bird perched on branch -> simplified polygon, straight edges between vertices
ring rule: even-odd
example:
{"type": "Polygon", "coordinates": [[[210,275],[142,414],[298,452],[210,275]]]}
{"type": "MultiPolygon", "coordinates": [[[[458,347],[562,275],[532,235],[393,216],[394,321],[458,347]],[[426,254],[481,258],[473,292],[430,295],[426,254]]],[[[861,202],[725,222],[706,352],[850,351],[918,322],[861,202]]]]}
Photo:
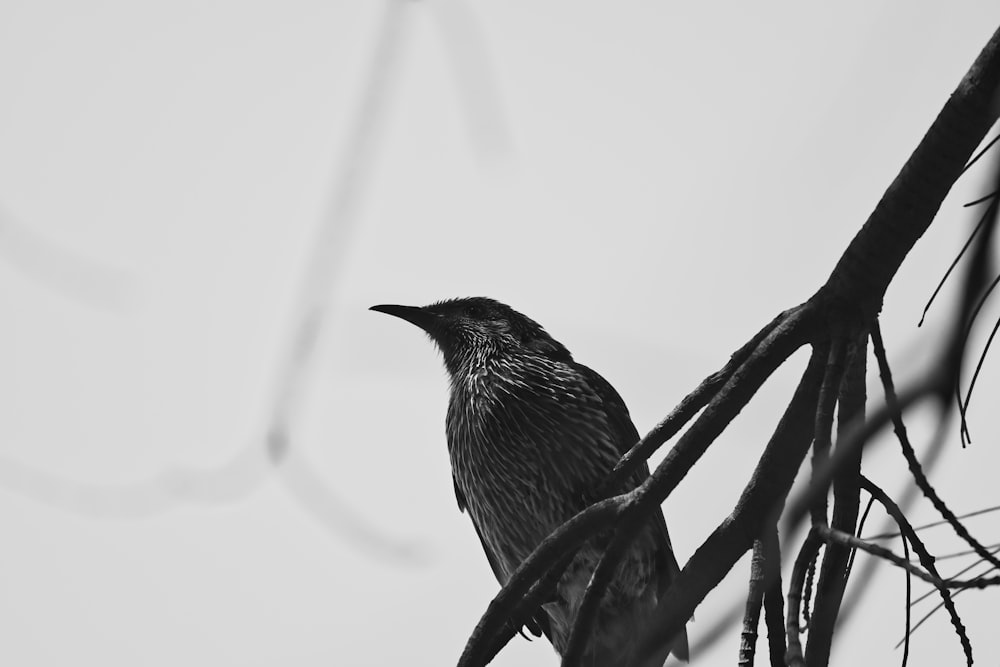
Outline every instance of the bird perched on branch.
{"type": "MultiPolygon", "coordinates": [[[[424,307],[377,305],[370,309],[398,317],[423,329],[442,352],[451,387],[446,423],[447,441],[459,509],[468,512],[496,578],[505,585],[519,565],[545,537],[597,499],[602,483],[623,454],[640,439],[621,396],[600,374],[574,361],[569,351],[534,321],[498,301],[480,297],[444,301],[424,307]]],[[[679,571],[661,511],[646,522],[629,548],[602,601],[583,662],[587,667],[631,666],[637,641],[646,628],[644,622],[679,571]]],[[[610,537],[610,531],[585,544],[570,563],[551,595],[523,624],[537,636],[544,632],[560,655],[564,652],[583,593],[610,537]]],[[[687,660],[687,640],[685,634],[673,641],[673,655],[687,660]]],[[[645,465],[620,491],[636,488],[649,474],[645,465]]]]}

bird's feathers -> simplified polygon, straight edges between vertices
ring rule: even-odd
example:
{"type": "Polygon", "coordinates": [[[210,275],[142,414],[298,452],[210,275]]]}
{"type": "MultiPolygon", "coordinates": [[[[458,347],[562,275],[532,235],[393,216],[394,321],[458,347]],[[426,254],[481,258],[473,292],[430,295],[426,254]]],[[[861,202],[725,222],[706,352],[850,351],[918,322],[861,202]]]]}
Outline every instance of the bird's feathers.
{"type": "MultiPolygon", "coordinates": [[[[379,306],[374,309],[408,320],[426,331],[442,352],[451,383],[446,429],[458,508],[468,512],[496,579],[503,585],[532,550],[554,530],[596,500],[616,462],[640,439],[622,397],[600,374],[574,361],[568,350],[531,319],[492,299],[453,299],[425,307],[379,306]]],[[[641,528],[603,598],[585,662],[605,667],[629,664],[644,622],[679,570],[661,512],[657,512],[641,528]]],[[[564,650],[582,595],[613,531],[607,531],[584,544],[569,563],[553,592],[525,623],[534,632],[543,631],[560,653],[564,650]]],[[[623,484],[622,491],[634,488],[650,475],[645,465],[623,484]]],[[[686,658],[686,638],[682,638],[674,654],[686,658]]]]}
{"type": "MultiPolygon", "coordinates": [[[[601,398],[609,423],[615,431],[620,454],[624,456],[639,440],[639,434],[631,418],[623,399],[610,383],[595,371],[584,365],[574,363],[575,368],[586,378],[588,383],[601,398]]],[[[656,512],[655,517],[658,525],[662,548],[658,550],[658,555],[663,558],[662,566],[667,575],[661,578],[663,588],[658,592],[662,594],[670,582],[679,572],[679,566],[673,551],[666,525],[662,512],[656,512]]],[[[638,472],[638,482],[643,482],[649,475],[648,464],[643,463],[638,472]]]]}
{"type": "MultiPolygon", "coordinates": [[[[551,633],[548,618],[540,606],[531,612],[531,616],[522,623],[535,637],[540,637],[543,633],[551,642],[551,633]]],[[[477,524],[474,519],[472,522],[483,549],[487,557],[490,567],[498,581],[504,582],[506,579],[492,550],[485,541],[477,524]]],[[[467,505],[465,498],[453,476],[454,489],[460,511],[465,512],[467,505]]]]}

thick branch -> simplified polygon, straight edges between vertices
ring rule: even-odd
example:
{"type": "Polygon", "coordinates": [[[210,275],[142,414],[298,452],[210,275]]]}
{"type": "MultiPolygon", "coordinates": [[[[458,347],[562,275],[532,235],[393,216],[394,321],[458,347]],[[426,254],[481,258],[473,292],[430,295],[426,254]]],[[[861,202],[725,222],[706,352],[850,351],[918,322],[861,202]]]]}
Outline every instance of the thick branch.
{"type": "Polygon", "coordinates": [[[906,255],[932,222],[942,202],[973,153],[997,118],[996,93],[1000,84],[1000,29],[992,36],[863,226],[839,260],[821,293],[846,307],[859,309],[863,320],[870,322],[880,310],[883,295],[906,255]]]}

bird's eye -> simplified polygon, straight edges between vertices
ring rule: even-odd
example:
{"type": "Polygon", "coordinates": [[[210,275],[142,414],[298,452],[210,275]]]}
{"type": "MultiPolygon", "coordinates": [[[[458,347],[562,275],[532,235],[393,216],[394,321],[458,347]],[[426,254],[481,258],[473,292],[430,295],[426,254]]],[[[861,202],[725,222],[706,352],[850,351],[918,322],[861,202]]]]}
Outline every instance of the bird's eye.
{"type": "Polygon", "coordinates": [[[471,319],[483,319],[485,315],[484,309],[480,306],[476,304],[472,304],[467,306],[465,310],[465,315],[471,319]]]}

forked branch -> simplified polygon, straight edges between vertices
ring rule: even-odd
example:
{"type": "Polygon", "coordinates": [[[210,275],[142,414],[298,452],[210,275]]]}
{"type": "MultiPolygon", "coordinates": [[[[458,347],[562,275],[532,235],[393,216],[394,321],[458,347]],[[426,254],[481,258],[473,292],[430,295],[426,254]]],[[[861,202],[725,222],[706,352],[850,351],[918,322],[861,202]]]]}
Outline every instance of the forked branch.
{"type": "MultiPolygon", "coordinates": [[[[906,256],[931,223],[944,198],[997,117],[995,101],[1000,82],[1000,33],[995,32],[868,219],[843,254],[826,282],[808,301],[779,315],[736,353],[724,368],[707,378],[663,422],[624,456],[605,484],[605,498],[561,526],[525,560],[482,617],[458,664],[463,667],[484,666],[504,643],[504,626],[522,612],[521,602],[540,578],[556,576],[553,569],[585,542],[615,524],[618,529],[592,579],[588,600],[581,608],[569,662],[583,649],[601,592],[629,538],[675,488],[777,368],[801,347],[812,344],[813,354],[795,392],[736,507],[695,552],[657,606],[649,626],[654,629],[639,644],[639,657],[656,656],[682,629],[697,605],[780,516],[792,483],[817,433],[828,433],[833,399],[821,399],[823,379],[840,376],[838,356],[828,351],[842,338],[857,346],[857,356],[864,357],[859,343],[874,324],[886,290],[906,256]],[[701,411],[652,474],[635,491],[611,497],[655,450],[701,411]]],[[[797,623],[805,570],[798,565],[812,558],[823,542],[837,555],[821,588],[830,636],[849,568],[846,554],[857,548],[898,564],[929,582],[951,587],[989,585],[990,580],[947,581],[853,535],[857,512],[858,461],[864,444],[899,412],[930,395],[940,397],[944,386],[949,390],[964,349],[960,343],[949,345],[939,374],[901,393],[893,410],[879,409],[860,425],[848,429],[843,419],[832,458],[824,464],[822,451],[810,491],[790,502],[783,525],[793,529],[811,507],[822,520],[811,528],[793,574],[789,594],[788,659],[793,664],[802,662],[797,623]],[[827,526],[819,499],[833,484],[835,501],[833,527],[827,526]]],[[[863,367],[840,386],[837,398],[842,416],[852,417],[863,412],[863,367]]],[[[969,271],[968,286],[983,285],[984,255],[979,252],[969,271]]],[[[980,237],[980,249],[991,231],[980,237]]]]}

